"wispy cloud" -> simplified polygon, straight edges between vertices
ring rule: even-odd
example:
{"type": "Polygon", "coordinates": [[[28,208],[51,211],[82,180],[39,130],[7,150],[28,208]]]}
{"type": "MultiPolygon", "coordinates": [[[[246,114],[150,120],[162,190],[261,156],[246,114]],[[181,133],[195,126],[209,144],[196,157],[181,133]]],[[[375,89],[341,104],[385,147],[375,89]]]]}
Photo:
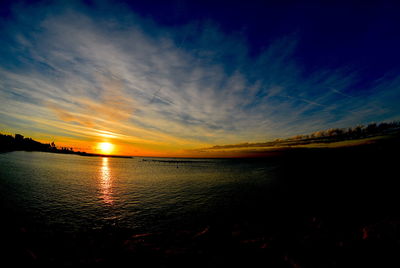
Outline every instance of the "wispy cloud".
{"type": "Polygon", "coordinates": [[[239,35],[227,35],[211,23],[201,22],[178,29],[162,27],[149,20],[127,13],[99,17],[95,12],[86,12],[77,5],[73,8],[69,7],[58,8],[56,13],[44,8],[29,10],[31,19],[25,18],[22,10],[13,23],[13,30],[8,32],[5,49],[0,54],[0,96],[1,100],[0,121],[3,126],[10,126],[14,117],[24,121],[18,126],[28,130],[32,121],[39,125],[50,125],[57,129],[57,135],[78,135],[94,138],[106,133],[115,139],[136,144],[156,144],[186,149],[248,141],[264,141],[282,136],[286,137],[332,127],[342,127],[365,122],[395,118],[400,115],[400,111],[394,104],[394,98],[399,98],[399,77],[379,81],[362,94],[354,95],[349,93],[357,81],[357,73],[344,66],[339,70],[322,69],[305,75],[300,62],[293,56],[300,38],[296,34],[287,36],[273,42],[256,58],[249,56],[244,38],[239,35]]]}

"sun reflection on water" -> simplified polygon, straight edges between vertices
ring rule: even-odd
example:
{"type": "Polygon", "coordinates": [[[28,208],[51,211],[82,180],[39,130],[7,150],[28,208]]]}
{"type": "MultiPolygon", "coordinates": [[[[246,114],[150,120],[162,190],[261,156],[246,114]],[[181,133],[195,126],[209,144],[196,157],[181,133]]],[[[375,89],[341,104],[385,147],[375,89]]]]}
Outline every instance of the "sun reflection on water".
{"type": "Polygon", "coordinates": [[[108,157],[103,157],[102,160],[102,165],[100,171],[100,185],[101,197],[106,204],[111,204],[113,203],[112,192],[112,179],[108,161],[108,157]]]}

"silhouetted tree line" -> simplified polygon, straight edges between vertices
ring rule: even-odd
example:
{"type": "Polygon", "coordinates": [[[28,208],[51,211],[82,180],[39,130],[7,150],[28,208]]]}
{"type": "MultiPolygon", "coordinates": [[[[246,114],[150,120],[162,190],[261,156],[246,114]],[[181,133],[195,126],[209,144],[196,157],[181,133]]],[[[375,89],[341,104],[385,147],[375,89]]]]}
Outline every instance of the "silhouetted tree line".
{"type": "Polygon", "coordinates": [[[54,142],[47,144],[36,141],[31,138],[26,138],[20,134],[15,134],[15,136],[9,135],[0,134],[0,151],[4,152],[11,151],[16,151],[20,150],[29,151],[40,151],[49,152],[70,153],[74,153],[72,148],[63,147],[57,148],[54,142]]]}
{"type": "Polygon", "coordinates": [[[393,133],[400,131],[400,121],[393,121],[395,122],[371,123],[365,126],[361,125],[355,127],[349,128],[334,128],[326,130],[320,131],[305,135],[298,135],[288,139],[284,140],[278,140],[281,141],[325,141],[329,142],[345,140],[350,140],[366,138],[375,136],[380,135],[385,135],[393,133]]]}
{"type": "Polygon", "coordinates": [[[340,141],[361,139],[376,136],[381,136],[400,133],[400,121],[393,121],[395,122],[371,123],[366,126],[362,125],[350,128],[334,128],[326,130],[314,132],[314,133],[303,135],[298,135],[290,138],[282,139],[276,139],[273,141],[258,143],[245,143],[229,145],[216,145],[209,148],[210,149],[221,149],[244,148],[250,148],[271,147],[305,145],[315,143],[331,143],[340,141]]]}

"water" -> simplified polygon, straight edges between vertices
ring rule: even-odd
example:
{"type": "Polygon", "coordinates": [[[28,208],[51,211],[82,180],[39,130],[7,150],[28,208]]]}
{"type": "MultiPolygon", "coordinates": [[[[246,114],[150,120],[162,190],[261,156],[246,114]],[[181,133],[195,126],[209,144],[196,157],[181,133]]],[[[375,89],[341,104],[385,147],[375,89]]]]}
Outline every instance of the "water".
{"type": "Polygon", "coordinates": [[[110,266],[179,267],[286,267],[290,266],[313,267],[358,267],[372,265],[376,267],[398,265],[399,239],[399,199],[397,183],[397,158],[392,156],[400,149],[390,144],[383,149],[379,146],[322,150],[293,150],[264,159],[224,159],[106,158],[33,152],[16,152],[0,154],[0,211],[2,218],[0,229],[2,240],[0,248],[1,259],[14,263],[19,261],[23,267],[51,267],[88,265],[105,267],[110,266]]]}
{"type": "Polygon", "coordinates": [[[276,179],[275,173],[277,165],[272,163],[244,160],[210,159],[120,158],[84,157],[80,156],[37,152],[13,152],[0,154],[0,181],[1,201],[6,210],[12,212],[31,224],[39,225],[47,229],[59,229],[67,231],[74,231],[88,229],[98,229],[110,226],[135,230],[139,232],[186,228],[198,224],[207,225],[211,221],[244,213],[249,207],[260,206],[260,200],[276,179]]]}

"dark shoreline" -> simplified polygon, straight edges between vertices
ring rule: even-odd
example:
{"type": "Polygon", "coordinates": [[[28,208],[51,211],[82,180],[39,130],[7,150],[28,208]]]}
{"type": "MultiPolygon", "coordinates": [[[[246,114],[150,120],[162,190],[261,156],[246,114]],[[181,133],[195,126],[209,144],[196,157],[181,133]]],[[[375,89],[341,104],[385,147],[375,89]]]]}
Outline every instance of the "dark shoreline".
{"type": "Polygon", "coordinates": [[[42,152],[49,153],[64,154],[75,155],[91,157],[102,157],[119,158],[134,158],[131,156],[111,155],[101,154],[97,154],[81,152],[72,152],[64,153],[66,152],[49,151],[45,151],[27,150],[12,150],[10,151],[0,151],[0,153],[6,153],[18,151],[35,152],[42,152]]]}
{"type": "Polygon", "coordinates": [[[98,154],[89,153],[81,152],[75,152],[77,153],[72,153],[75,154],[80,155],[80,156],[97,157],[103,157],[120,158],[133,158],[132,156],[128,156],[114,155],[98,154]]]}
{"type": "Polygon", "coordinates": [[[82,156],[95,157],[103,157],[126,158],[132,158],[131,156],[111,155],[90,153],[78,151],[74,151],[73,148],[65,147],[57,147],[54,142],[48,144],[39,142],[34,140],[30,138],[27,138],[20,134],[15,134],[15,136],[9,135],[5,135],[0,133],[0,153],[3,153],[17,151],[22,151],[43,152],[63,154],[73,154],[82,156]]]}

